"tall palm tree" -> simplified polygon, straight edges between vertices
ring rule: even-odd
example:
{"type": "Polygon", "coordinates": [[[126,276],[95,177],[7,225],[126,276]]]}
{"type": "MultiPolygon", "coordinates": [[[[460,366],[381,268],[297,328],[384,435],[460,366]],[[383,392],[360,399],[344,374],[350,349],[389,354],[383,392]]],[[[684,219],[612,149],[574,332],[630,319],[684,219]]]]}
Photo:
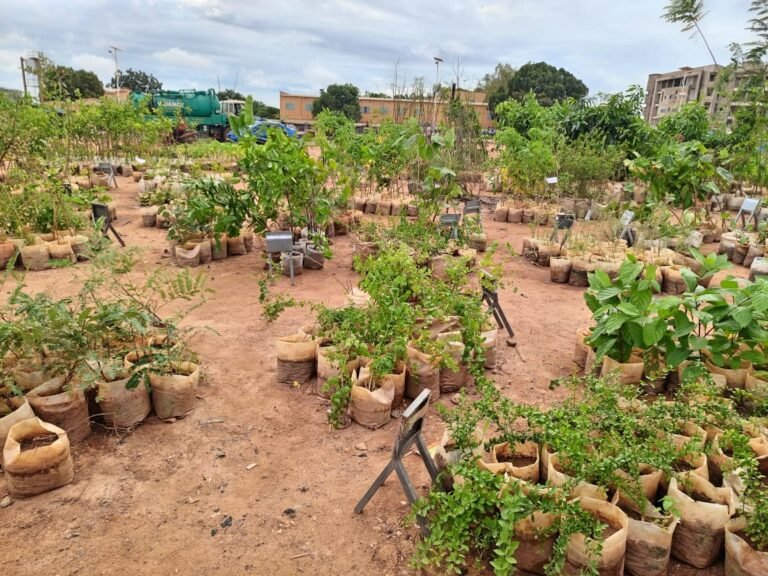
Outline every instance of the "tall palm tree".
{"type": "MultiPolygon", "coordinates": [[[[707,14],[704,8],[704,0],[670,0],[666,6],[663,16],[664,20],[670,23],[679,23],[683,24],[682,32],[693,32],[692,37],[698,34],[702,39],[716,67],[719,67],[715,56],[699,24],[707,14]]],[[[709,114],[713,114],[716,110],[717,102],[715,97],[713,97],[710,106],[709,114]]]]}

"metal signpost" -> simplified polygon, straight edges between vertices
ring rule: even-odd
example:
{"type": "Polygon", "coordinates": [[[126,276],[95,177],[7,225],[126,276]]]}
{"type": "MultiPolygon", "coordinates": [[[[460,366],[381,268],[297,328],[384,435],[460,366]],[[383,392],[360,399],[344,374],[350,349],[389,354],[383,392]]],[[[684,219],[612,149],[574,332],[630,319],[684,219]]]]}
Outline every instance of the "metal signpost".
{"type": "Polygon", "coordinates": [[[114,187],[118,189],[118,186],[116,178],[116,174],[114,166],[111,162],[99,162],[97,168],[98,171],[108,176],[108,188],[114,187]]]}
{"type": "Polygon", "coordinates": [[[294,266],[292,254],[293,248],[293,234],[289,231],[279,231],[277,232],[269,232],[265,233],[266,250],[268,254],[268,264],[271,272],[272,268],[272,261],[271,254],[274,253],[288,254],[288,261],[291,281],[291,285],[294,286],[294,266]]]}
{"type": "Polygon", "coordinates": [[[633,246],[635,242],[635,237],[630,227],[635,215],[633,211],[628,210],[623,213],[619,223],[622,228],[618,238],[625,239],[629,247],[633,246]]]}
{"type": "Polygon", "coordinates": [[[458,238],[458,225],[460,218],[460,214],[442,214],[440,217],[440,223],[441,227],[451,227],[451,238],[455,240],[458,238]]]}
{"type": "MultiPolygon", "coordinates": [[[[430,389],[424,389],[408,407],[401,416],[399,430],[393,447],[392,458],[357,504],[354,510],[357,514],[362,513],[366,505],[384,483],[391,473],[395,471],[411,506],[417,501],[418,497],[403,464],[402,459],[415,443],[433,482],[437,479],[438,473],[422,434],[424,419],[429,405],[430,389]]],[[[423,534],[428,535],[428,527],[424,518],[418,518],[423,534]]]]}
{"type": "Polygon", "coordinates": [[[91,205],[94,222],[96,222],[100,219],[103,219],[104,223],[102,230],[103,236],[108,236],[108,232],[111,231],[123,248],[125,246],[125,242],[113,226],[108,206],[104,204],[92,203],[91,205]]]}
{"type": "Polygon", "coordinates": [[[554,242],[559,240],[559,234],[560,230],[565,230],[563,237],[559,242],[560,249],[562,249],[569,237],[575,220],[575,214],[560,213],[556,215],[556,223],[550,238],[550,242],[554,242]]]}
{"type": "Polygon", "coordinates": [[[746,228],[753,219],[756,226],[758,222],[758,216],[760,209],[761,199],[751,198],[745,198],[737,214],[735,221],[738,223],[740,218],[742,223],[742,227],[746,228]]]}

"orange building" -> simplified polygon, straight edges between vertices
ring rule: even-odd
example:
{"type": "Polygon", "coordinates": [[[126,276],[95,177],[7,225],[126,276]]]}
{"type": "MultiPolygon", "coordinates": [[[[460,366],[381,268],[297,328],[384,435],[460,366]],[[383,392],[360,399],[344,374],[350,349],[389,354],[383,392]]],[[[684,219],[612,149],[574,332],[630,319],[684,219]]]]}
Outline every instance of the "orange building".
{"type": "MultiPolygon", "coordinates": [[[[437,113],[436,123],[440,124],[444,119],[444,114],[448,104],[446,100],[423,99],[419,100],[367,97],[359,97],[361,116],[360,124],[370,126],[378,125],[387,118],[400,122],[414,117],[423,125],[433,124],[437,113]]],[[[308,95],[292,94],[280,91],[280,119],[284,122],[308,129],[313,123],[312,106],[318,95],[308,95]]],[[[485,94],[480,92],[457,91],[461,100],[473,107],[477,113],[480,124],[483,129],[493,128],[493,122],[485,100],[485,94]]]]}

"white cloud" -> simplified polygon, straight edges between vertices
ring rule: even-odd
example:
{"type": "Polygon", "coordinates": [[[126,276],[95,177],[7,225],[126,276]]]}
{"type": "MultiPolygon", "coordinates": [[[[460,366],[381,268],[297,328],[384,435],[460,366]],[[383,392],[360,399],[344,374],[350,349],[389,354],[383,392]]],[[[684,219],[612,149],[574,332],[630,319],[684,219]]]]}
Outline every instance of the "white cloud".
{"type": "Polygon", "coordinates": [[[73,56],[70,60],[70,64],[73,68],[80,69],[80,68],[95,72],[98,77],[104,82],[108,82],[113,77],[115,68],[114,60],[108,57],[95,55],[93,54],[86,53],[73,56]]]}
{"type": "Polygon", "coordinates": [[[303,78],[306,84],[308,84],[310,88],[317,91],[321,88],[324,88],[328,85],[334,83],[341,82],[342,80],[341,76],[337,73],[324,65],[318,64],[311,64],[303,69],[303,78]]]}
{"type": "Polygon", "coordinates": [[[182,68],[196,68],[207,69],[213,67],[213,61],[210,57],[194,52],[189,52],[178,47],[174,47],[161,52],[155,52],[152,56],[161,63],[182,68]]]}

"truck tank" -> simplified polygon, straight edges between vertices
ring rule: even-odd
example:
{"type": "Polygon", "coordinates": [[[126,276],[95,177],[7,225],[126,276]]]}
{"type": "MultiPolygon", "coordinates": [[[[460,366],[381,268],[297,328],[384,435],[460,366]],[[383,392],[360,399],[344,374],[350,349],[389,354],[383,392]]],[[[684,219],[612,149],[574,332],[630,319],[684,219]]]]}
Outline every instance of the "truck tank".
{"type": "Polygon", "coordinates": [[[150,98],[149,107],[152,112],[157,112],[167,117],[175,117],[178,113],[184,118],[188,127],[207,133],[212,137],[219,139],[223,139],[228,127],[227,115],[222,112],[220,102],[213,88],[206,91],[189,90],[169,91],[161,91],[151,94],[134,93],[131,98],[134,105],[139,105],[143,99],[150,98]]]}

